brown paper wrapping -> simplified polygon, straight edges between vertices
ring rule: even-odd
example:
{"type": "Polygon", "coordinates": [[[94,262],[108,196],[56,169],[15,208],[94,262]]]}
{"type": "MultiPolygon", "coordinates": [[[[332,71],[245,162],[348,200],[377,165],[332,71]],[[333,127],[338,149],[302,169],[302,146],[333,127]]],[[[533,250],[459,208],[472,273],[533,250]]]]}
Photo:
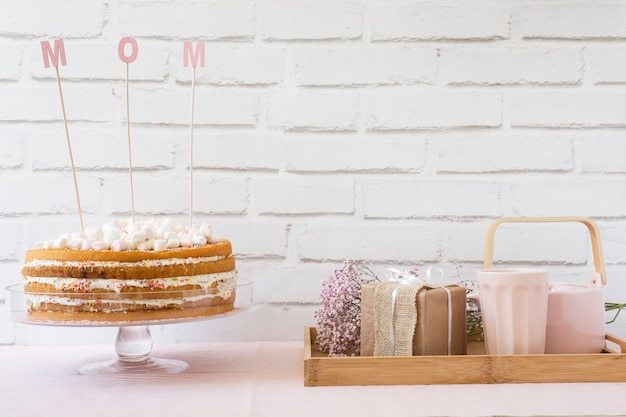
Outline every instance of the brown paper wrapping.
{"type": "MultiPolygon", "coordinates": [[[[448,355],[448,298],[446,290],[439,288],[423,287],[416,295],[417,319],[413,342],[413,355],[448,355]]],[[[452,285],[447,287],[451,291],[452,304],[451,355],[461,355],[467,353],[466,319],[466,290],[462,287],[452,285]]],[[[360,352],[361,356],[373,356],[375,343],[374,294],[377,283],[362,284],[361,307],[361,345],[360,352]]]]}

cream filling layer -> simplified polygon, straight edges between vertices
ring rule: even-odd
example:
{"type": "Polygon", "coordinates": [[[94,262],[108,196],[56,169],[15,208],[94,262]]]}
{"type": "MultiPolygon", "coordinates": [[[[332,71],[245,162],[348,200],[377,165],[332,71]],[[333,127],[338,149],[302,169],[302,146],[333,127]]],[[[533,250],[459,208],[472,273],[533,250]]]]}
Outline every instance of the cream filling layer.
{"type": "Polygon", "coordinates": [[[214,262],[227,258],[224,256],[215,256],[211,257],[198,257],[180,258],[158,259],[143,260],[138,262],[95,261],[89,261],[85,262],[71,261],[45,260],[32,260],[24,265],[28,267],[53,266],[64,267],[92,267],[96,268],[119,267],[153,266],[183,265],[203,263],[204,262],[214,262]]]}
{"type": "Polygon", "coordinates": [[[215,282],[218,282],[218,291],[220,291],[220,286],[230,286],[232,281],[236,286],[237,274],[237,270],[210,274],[165,278],[144,279],[136,280],[106,279],[93,279],[54,277],[33,277],[27,276],[25,279],[25,284],[36,283],[49,285],[58,290],[66,291],[87,292],[98,290],[114,291],[120,293],[123,289],[128,287],[137,288],[144,288],[147,290],[173,288],[181,287],[187,285],[194,285],[206,289],[210,288],[215,282]]]}
{"type": "Polygon", "coordinates": [[[193,296],[167,299],[121,299],[107,300],[103,299],[95,300],[87,300],[55,296],[25,294],[25,299],[28,311],[33,311],[40,310],[42,304],[55,304],[75,307],[80,305],[84,311],[111,313],[110,312],[126,311],[128,305],[142,305],[154,308],[162,308],[175,306],[179,306],[185,303],[200,301],[216,297],[220,297],[224,299],[230,297],[235,288],[216,294],[205,294],[193,296]],[[113,304],[118,305],[116,309],[113,304]]]}

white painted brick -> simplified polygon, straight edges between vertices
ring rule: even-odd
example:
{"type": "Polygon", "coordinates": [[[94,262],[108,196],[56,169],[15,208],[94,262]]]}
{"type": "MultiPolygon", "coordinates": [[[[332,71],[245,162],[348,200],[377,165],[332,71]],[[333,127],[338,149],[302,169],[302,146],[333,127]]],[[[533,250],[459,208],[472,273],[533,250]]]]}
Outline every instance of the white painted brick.
{"type": "Polygon", "coordinates": [[[5,168],[12,168],[21,166],[24,161],[24,135],[23,130],[12,127],[7,127],[0,125],[0,129],[2,130],[2,150],[0,153],[0,169],[5,168]]]}
{"type": "MultiPolygon", "coordinates": [[[[133,183],[135,207],[136,213],[151,215],[156,213],[165,215],[189,213],[189,176],[158,176],[148,172],[138,172],[133,175],[133,183]]],[[[236,214],[246,212],[248,193],[245,180],[229,179],[219,179],[194,170],[194,190],[193,209],[195,214],[224,213],[236,214]]],[[[107,177],[104,181],[101,200],[101,209],[113,213],[122,213],[129,214],[131,209],[130,187],[128,178],[125,176],[114,178],[107,177]]]]}
{"type": "Polygon", "coordinates": [[[531,180],[510,185],[518,214],[524,216],[553,216],[576,215],[591,217],[623,217],[623,209],[626,205],[626,193],[621,192],[624,187],[623,180],[618,178],[590,179],[574,178],[555,180],[531,180]]]}
{"type": "MultiPolygon", "coordinates": [[[[450,262],[460,266],[469,262],[479,262],[481,268],[484,257],[484,243],[487,227],[490,222],[480,221],[482,222],[440,224],[440,228],[445,229],[445,237],[443,243],[442,257],[450,262]]],[[[475,279],[475,273],[468,270],[468,268],[458,271],[463,279],[475,279]]]]}
{"type": "MultiPolygon", "coordinates": [[[[626,295],[626,268],[615,266],[609,266],[607,269],[607,284],[605,287],[605,299],[609,302],[622,302],[618,300],[623,300],[626,295]]],[[[617,332],[610,330],[612,325],[607,326],[607,331],[616,334],[622,334],[626,333],[626,316],[624,316],[623,312],[619,315],[618,324],[621,329],[617,332]]],[[[611,314],[610,319],[614,318],[611,314]]]]}
{"type": "Polygon", "coordinates": [[[0,303],[0,311],[2,311],[0,314],[0,345],[9,344],[15,344],[15,328],[16,324],[13,320],[9,318],[6,312],[6,307],[4,303],[0,303]]]}
{"type": "MultiPolygon", "coordinates": [[[[576,223],[541,223],[516,224],[506,223],[499,226],[496,232],[494,243],[493,261],[495,266],[510,265],[535,265],[541,267],[547,267],[552,264],[585,265],[589,260],[590,241],[588,231],[583,225],[576,223]]],[[[479,261],[481,267],[484,260],[484,243],[489,222],[485,222],[465,224],[454,224],[445,228],[449,240],[443,245],[449,249],[448,255],[452,259],[460,262],[479,261]]]]}
{"type": "Polygon", "coordinates": [[[268,124],[273,127],[283,128],[289,130],[349,131],[357,129],[358,98],[354,92],[330,92],[315,90],[307,90],[305,91],[291,91],[273,94],[270,99],[268,119],[268,124]]]}
{"type": "Polygon", "coordinates": [[[442,229],[425,224],[405,223],[401,225],[388,223],[384,224],[353,224],[339,223],[334,225],[329,223],[298,228],[298,249],[299,257],[303,260],[328,261],[341,261],[345,259],[352,259],[373,261],[406,262],[434,262],[438,260],[441,243],[441,235],[442,229]]]}
{"type": "Polygon", "coordinates": [[[626,38],[626,5],[613,2],[588,3],[580,2],[562,2],[562,4],[538,4],[522,8],[520,15],[522,37],[527,38],[587,39],[604,38],[626,38]]]}
{"type": "MultiPolygon", "coordinates": [[[[270,337],[268,334],[277,335],[276,328],[281,326],[275,322],[275,313],[279,308],[271,304],[255,304],[244,314],[232,316],[225,320],[206,320],[187,323],[183,326],[159,326],[161,343],[172,339],[178,343],[193,343],[238,342],[246,340],[255,341],[270,337]],[[265,322],[266,326],[260,325],[265,322]],[[254,320],[249,319],[254,316],[254,320]]],[[[153,333],[153,339],[156,344],[160,345],[158,338],[153,333]]]]}
{"type": "Polygon", "coordinates": [[[239,2],[228,2],[224,1],[208,2],[195,1],[182,3],[158,3],[130,4],[122,2],[119,8],[120,33],[130,33],[136,36],[154,36],[164,38],[171,38],[184,39],[201,37],[205,39],[248,39],[254,37],[254,3],[245,1],[239,2]],[[157,7],[159,12],[154,12],[157,7]]]}
{"type": "MultiPolygon", "coordinates": [[[[62,80],[84,80],[88,79],[109,80],[121,80],[118,84],[125,87],[126,73],[126,64],[119,59],[118,52],[118,44],[122,37],[113,39],[106,43],[99,42],[95,43],[78,40],[64,42],[67,61],[67,65],[59,67],[62,80]]],[[[165,79],[169,54],[168,49],[164,44],[138,39],[138,55],[136,60],[129,65],[129,77],[131,84],[137,81],[161,81],[165,79]]],[[[56,74],[53,69],[44,67],[41,49],[39,43],[30,46],[29,51],[31,73],[33,78],[40,79],[56,79],[56,74]]],[[[182,41],[180,47],[182,51],[182,41]]]]}
{"type": "Polygon", "coordinates": [[[70,38],[79,37],[94,37],[102,33],[104,23],[107,16],[107,3],[103,1],[84,1],[74,0],[59,2],[52,2],[43,0],[25,0],[21,1],[13,1],[3,4],[3,11],[0,15],[0,35],[18,35],[26,37],[37,36],[70,38]]]}
{"type": "Polygon", "coordinates": [[[581,137],[577,144],[577,153],[580,154],[583,173],[626,173],[626,143],[623,132],[585,132],[580,135],[581,137]]]}
{"type": "Polygon", "coordinates": [[[112,327],[95,326],[91,327],[86,326],[82,327],[74,326],[36,326],[18,323],[15,326],[15,344],[32,346],[37,345],[46,345],[46,352],[50,355],[57,355],[54,350],[54,345],[63,346],[92,344],[100,344],[104,345],[109,344],[116,339],[118,328],[112,327]]]}
{"type": "Polygon", "coordinates": [[[3,53],[2,58],[0,61],[0,81],[14,81],[20,78],[22,58],[22,53],[23,45],[18,43],[10,43],[4,42],[0,44],[0,49],[3,53]]]}
{"type": "Polygon", "coordinates": [[[496,184],[490,181],[448,180],[398,180],[363,180],[361,186],[364,217],[369,218],[436,218],[450,216],[498,216],[501,212],[500,192],[496,184]]]}
{"type": "Polygon", "coordinates": [[[264,180],[259,179],[254,181],[255,206],[258,212],[262,214],[319,214],[324,213],[349,214],[354,212],[354,184],[352,180],[339,179],[313,178],[304,177],[299,179],[264,180]]]}
{"type": "MultiPolygon", "coordinates": [[[[0,301],[6,301],[6,292],[5,290],[8,286],[22,283],[23,277],[21,273],[22,262],[12,261],[2,261],[0,264],[0,301]]],[[[21,252],[18,257],[23,260],[24,256],[21,252]]],[[[2,313],[6,312],[1,308],[5,306],[0,306],[1,311],[2,313]]]]}
{"type": "Polygon", "coordinates": [[[263,39],[278,40],[314,40],[337,39],[354,39],[362,36],[364,13],[362,1],[331,1],[325,0],[321,1],[303,0],[268,0],[259,3],[259,17],[261,21],[261,34],[263,39]]]}
{"type": "Polygon", "coordinates": [[[194,131],[194,167],[202,168],[243,170],[247,169],[256,170],[279,170],[284,166],[286,155],[285,140],[279,135],[265,135],[255,132],[244,132],[233,134],[215,134],[210,131],[194,131]]]}
{"type": "Polygon", "coordinates": [[[372,40],[438,40],[445,39],[476,40],[505,39],[509,37],[510,25],[510,10],[502,6],[483,3],[479,4],[469,4],[462,2],[433,2],[425,3],[411,1],[383,2],[372,4],[371,8],[372,30],[372,40]]]}
{"type": "Polygon", "coordinates": [[[596,48],[589,48],[590,58],[591,62],[589,72],[592,79],[596,84],[615,83],[626,83],[626,47],[608,46],[596,48]]]}
{"type": "Polygon", "coordinates": [[[254,278],[254,298],[257,303],[280,303],[286,300],[297,303],[314,303],[319,302],[319,296],[322,282],[336,265],[313,262],[306,262],[296,265],[286,264],[282,261],[270,260],[251,260],[245,259],[238,263],[238,271],[241,277],[249,276],[254,278]]]}
{"type": "Polygon", "coordinates": [[[294,67],[296,84],[308,86],[359,85],[376,84],[409,84],[419,82],[432,82],[436,70],[437,60],[437,51],[433,48],[409,46],[383,45],[375,45],[362,47],[346,46],[331,48],[310,47],[294,49],[294,67]]]}
{"type": "MultiPolygon", "coordinates": [[[[267,46],[258,44],[250,45],[241,45],[211,46],[207,44],[205,52],[205,67],[196,67],[196,84],[239,85],[266,85],[277,84],[283,81],[285,70],[285,52],[283,48],[267,46]]],[[[185,68],[182,64],[183,54],[179,56],[175,55],[175,75],[177,80],[181,82],[190,83],[192,78],[192,71],[190,67],[185,68]]]]}
{"type": "Polygon", "coordinates": [[[570,135],[556,134],[551,132],[540,135],[514,133],[493,135],[488,133],[481,133],[474,132],[443,137],[438,140],[439,148],[437,167],[438,172],[464,173],[509,172],[523,172],[542,171],[565,172],[572,171],[574,167],[574,153],[570,135]]]}
{"type": "Polygon", "coordinates": [[[588,230],[584,225],[577,223],[552,223],[530,224],[504,224],[498,227],[494,241],[494,262],[530,262],[540,264],[556,263],[587,264],[590,247],[590,239],[588,230]]]}
{"type": "Polygon", "coordinates": [[[163,327],[164,332],[170,332],[174,333],[170,340],[176,340],[188,343],[195,343],[235,342],[244,340],[255,341],[288,341],[301,342],[303,326],[314,324],[314,312],[317,306],[312,304],[280,303],[275,304],[269,303],[260,303],[255,305],[245,314],[235,316],[225,320],[209,320],[186,324],[184,329],[180,326],[167,326],[163,327]]]}
{"type": "Polygon", "coordinates": [[[347,136],[336,137],[317,134],[304,137],[300,134],[289,138],[287,143],[288,153],[288,159],[287,170],[295,172],[343,172],[347,171],[364,172],[412,172],[421,170],[425,164],[426,152],[426,140],[422,137],[411,135],[387,135],[347,136]]]}
{"type": "Polygon", "coordinates": [[[231,223],[226,225],[211,223],[215,234],[226,238],[230,240],[233,247],[233,252],[239,262],[239,258],[259,258],[261,262],[266,261],[265,257],[280,258],[284,258],[287,254],[287,241],[288,225],[280,222],[268,222],[261,220],[254,220],[241,223],[231,223]]]}
{"type": "MultiPolygon", "coordinates": [[[[0,178],[0,191],[5,198],[0,206],[0,214],[51,213],[62,213],[74,216],[77,211],[77,204],[71,172],[67,171],[63,173],[48,173],[43,176],[34,176],[17,178],[0,178]]],[[[98,199],[96,190],[100,187],[99,179],[89,176],[77,174],[77,179],[81,202],[82,211],[93,211],[98,209],[98,199]]]]}
{"type": "Polygon", "coordinates": [[[502,121],[502,101],[500,92],[475,90],[471,91],[450,91],[431,89],[405,89],[401,91],[394,90],[388,91],[381,90],[370,93],[366,99],[367,128],[373,130],[396,130],[447,127],[482,126],[491,127],[500,126],[502,121]]]}
{"type": "MultiPolygon", "coordinates": [[[[23,232],[24,238],[21,246],[22,256],[20,259],[23,259],[25,251],[31,248],[35,242],[54,239],[65,233],[79,232],[81,230],[80,221],[78,214],[59,214],[53,215],[23,217],[23,232]]],[[[87,213],[83,213],[85,228],[94,227],[99,227],[108,222],[115,219],[121,219],[121,216],[95,215],[87,213]]]]}
{"type": "MultiPolygon", "coordinates": [[[[254,92],[242,89],[208,89],[195,87],[194,125],[253,126],[256,122],[256,101],[254,92]]],[[[190,121],[191,91],[191,86],[184,87],[168,88],[162,87],[152,90],[144,88],[139,88],[130,91],[131,101],[130,121],[134,123],[165,124],[176,124],[189,125],[190,121]]]]}
{"type": "MultiPolygon", "coordinates": [[[[80,125],[75,127],[70,125],[70,140],[75,168],[80,169],[94,170],[105,169],[129,169],[127,130],[125,125],[114,128],[105,128],[101,125],[80,125]]],[[[175,145],[187,131],[163,136],[163,129],[157,130],[153,128],[131,126],[131,148],[133,169],[153,169],[174,168],[175,145]]],[[[31,143],[32,166],[34,170],[63,169],[69,169],[70,162],[65,131],[62,125],[58,125],[53,128],[30,128],[26,133],[26,137],[31,143]]]]}
{"type": "Polygon", "coordinates": [[[626,236],[626,223],[622,221],[606,225],[601,222],[599,226],[601,230],[601,237],[605,263],[609,264],[626,263],[626,239],[623,238],[626,236]]]}
{"type": "MultiPolygon", "coordinates": [[[[52,84],[44,86],[26,87],[9,87],[3,88],[3,94],[12,100],[0,100],[0,120],[7,121],[52,121],[63,120],[63,116],[59,91],[57,86],[52,84]]],[[[62,81],[62,87],[66,113],[68,121],[106,121],[110,120],[112,113],[113,96],[110,88],[104,86],[96,87],[71,85],[62,81]]]]}
{"type": "Polygon", "coordinates": [[[626,98],[622,92],[555,91],[515,91],[508,94],[508,98],[510,109],[510,118],[512,126],[536,126],[559,127],[597,126],[622,126],[626,124],[626,98]]]}
{"type": "Polygon", "coordinates": [[[2,230],[3,238],[0,242],[0,261],[9,260],[18,260],[21,254],[18,253],[18,248],[21,241],[21,231],[20,224],[11,219],[0,219],[0,230],[2,230]]]}
{"type": "Polygon", "coordinates": [[[514,84],[577,84],[581,82],[583,70],[582,51],[577,49],[528,48],[518,47],[497,48],[491,47],[470,47],[464,46],[441,50],[440,74],[442,78],[451,84],[485,84],[489,85],[514,84]]]}

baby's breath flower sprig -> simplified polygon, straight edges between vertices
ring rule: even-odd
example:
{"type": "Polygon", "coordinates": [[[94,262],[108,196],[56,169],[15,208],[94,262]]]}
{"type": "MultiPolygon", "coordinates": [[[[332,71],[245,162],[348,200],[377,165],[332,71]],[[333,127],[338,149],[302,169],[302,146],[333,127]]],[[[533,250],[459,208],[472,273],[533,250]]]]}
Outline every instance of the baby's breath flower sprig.
{"type": "Polygon", "coordinates": [[[322,352],[326,352],[331,356],[342,356],[359,354],[360,348],[361,310],[361,287],[363,283],[380,280],[368,266],[361,262],[352,260],[345,260],[341,269],[336,269],[322,282],[321,299],[321,306],[315,313],[317,336],[316,341],[317,349],[322,352]]]}

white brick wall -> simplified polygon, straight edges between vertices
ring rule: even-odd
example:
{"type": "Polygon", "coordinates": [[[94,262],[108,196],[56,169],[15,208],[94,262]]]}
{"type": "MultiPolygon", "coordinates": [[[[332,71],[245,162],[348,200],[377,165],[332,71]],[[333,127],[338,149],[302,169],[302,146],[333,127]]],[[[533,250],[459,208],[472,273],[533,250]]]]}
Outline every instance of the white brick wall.
{"type": "Polygon", "coordinates": [[[581,2],[556,2],[557,4],[535,4],[523,8],[520,13],[521,29],[524,38],[533,38],[546,39],[550,38],[561,39],[622,39],[626,37],[626,5],[620,2],[607,1],[592,4],[581,2]]]}
{"type": "Polygon", "coordinates": [[[372,2],[371,10],[372,40],[378,40],[491,40],[508,38],[510,30],[511,10],[495,1],[489,2],[472,1],[468,2],[459,1],[429,2],[399,1],[401,2],[372,2]]]}
{"type": "Polygon", "coordinates": [[[326,86],[382,84],[410,84],[420,82],[432,82],[436,70],[437,60],[437,50],[433,48],[427,48],[411,46],[380,45],[374,45],[366,47],[343,47],[327,48],[313,47],[294,49],[294,72],[297,84],[304,86],[326,86]]]}
{"type": "Polygon", "coordinates": [[[509,93],[511,124],[516,127],[574,127],[581,126],[590,127],[613,126],[626,126],[626,97],[622,91],[560,91],[517,91],[509,93]]]}
{"type": "Polygon", "coordinates": [[[213,1],[209,2],[199,1],[153,2],[138,1],[140,2],[115,2],[111,6],[111,15],[116,17],[116,26],[120,27],[118,33],[129,34],[140,37],[167,39],[199,38],[233,40],[249,40],[255,36],[255,2],[249,1],[234,2],[220,1],[213,1]]]}
{"type": "Polygon", "coordinates": [[[360,1],[323,0],[319,1],[315,0],[271,0],[258,2],[257,6],[260,23],[260,37],[265,40],[318,40],[357,39],[362,35],[364,24],[364,2],[360,1]]]}
{"type": "Polygon", "coordinates": [[[278,91],[270,96],[267,122],[270,127],[287,130],[328,130],[349,131],[357,129],[358,100],[357,94],[351,91],[329,91],[312,90],[300,90],[278,91]]]}
{"type": "Polygon", "coordinates": [[[426,89],[406,87],[400,90],[381,89],[367,94],[366,105],[367,128],[373,130],[409,130],[429,128],[487,127],[496,127],[502,124],[502,94],[496,91],[456,90],[443,91],[431,88],[426,89]]]}
{"type": "MultiPolygon", "coordinates": [[[[197,219],[212,222],[216,233],[232,240],[241,275],[254,281],[254,309],[235,319],[161,328],[157,340],[168,341],[252,340],[261,339],[300,340],[302,327],[312,323],[322,279],[346,258],[366,259],[384,277],[386,267],[437,264],[452,274],[456,263],[468,279],[482,265],[484,232],[491,220],[503,216],[585,215],[594,218],[601,227],[609,281],[607,300],[626,302],[626,218],[626,3],[618,1],[492,0],[391,1],[377,0],[252,0],[84,1],[8,0],[0,17],[0,220],[0,304],[8,284],[19,283],[24,251],[35,241],[79,228],[55,71],[42,65],[40,41],[64,38],[68,64],[60,70],[85,221],[89,226],[130,215],[126,140],[125,67],[116,54],[122,36],[136,37],[140,55],[130,66],[131,123],[136,207],[139,217],[167,215],[186,222],[188,212],[190,69],[183,67],[183,40],[206,41],[206,68],[197,68],[194,137],[194,209],[197,219]]],[[[503,226],[496,238],[496,260],[513,265],[548,265],[555,279],[585,280],[593,265],[585,229],[576,225],[503,226]]],[[[11,324],[4,313],[0,314],[0,343],[104,343],[112,336],[107,330],[49,329],[11,324]]]]}
{"type": "Polygon", "coordinates": [[[509,47],[494,48],[489,46],[473,47],[467,45],[442,50],[440,77],[450,84],[575,84],[580,83],[583,75],[582,49],[568,48],[551,49],[541,48],[509,47]],[[529,66],[530,61],[533,65],[529,66]]]}

